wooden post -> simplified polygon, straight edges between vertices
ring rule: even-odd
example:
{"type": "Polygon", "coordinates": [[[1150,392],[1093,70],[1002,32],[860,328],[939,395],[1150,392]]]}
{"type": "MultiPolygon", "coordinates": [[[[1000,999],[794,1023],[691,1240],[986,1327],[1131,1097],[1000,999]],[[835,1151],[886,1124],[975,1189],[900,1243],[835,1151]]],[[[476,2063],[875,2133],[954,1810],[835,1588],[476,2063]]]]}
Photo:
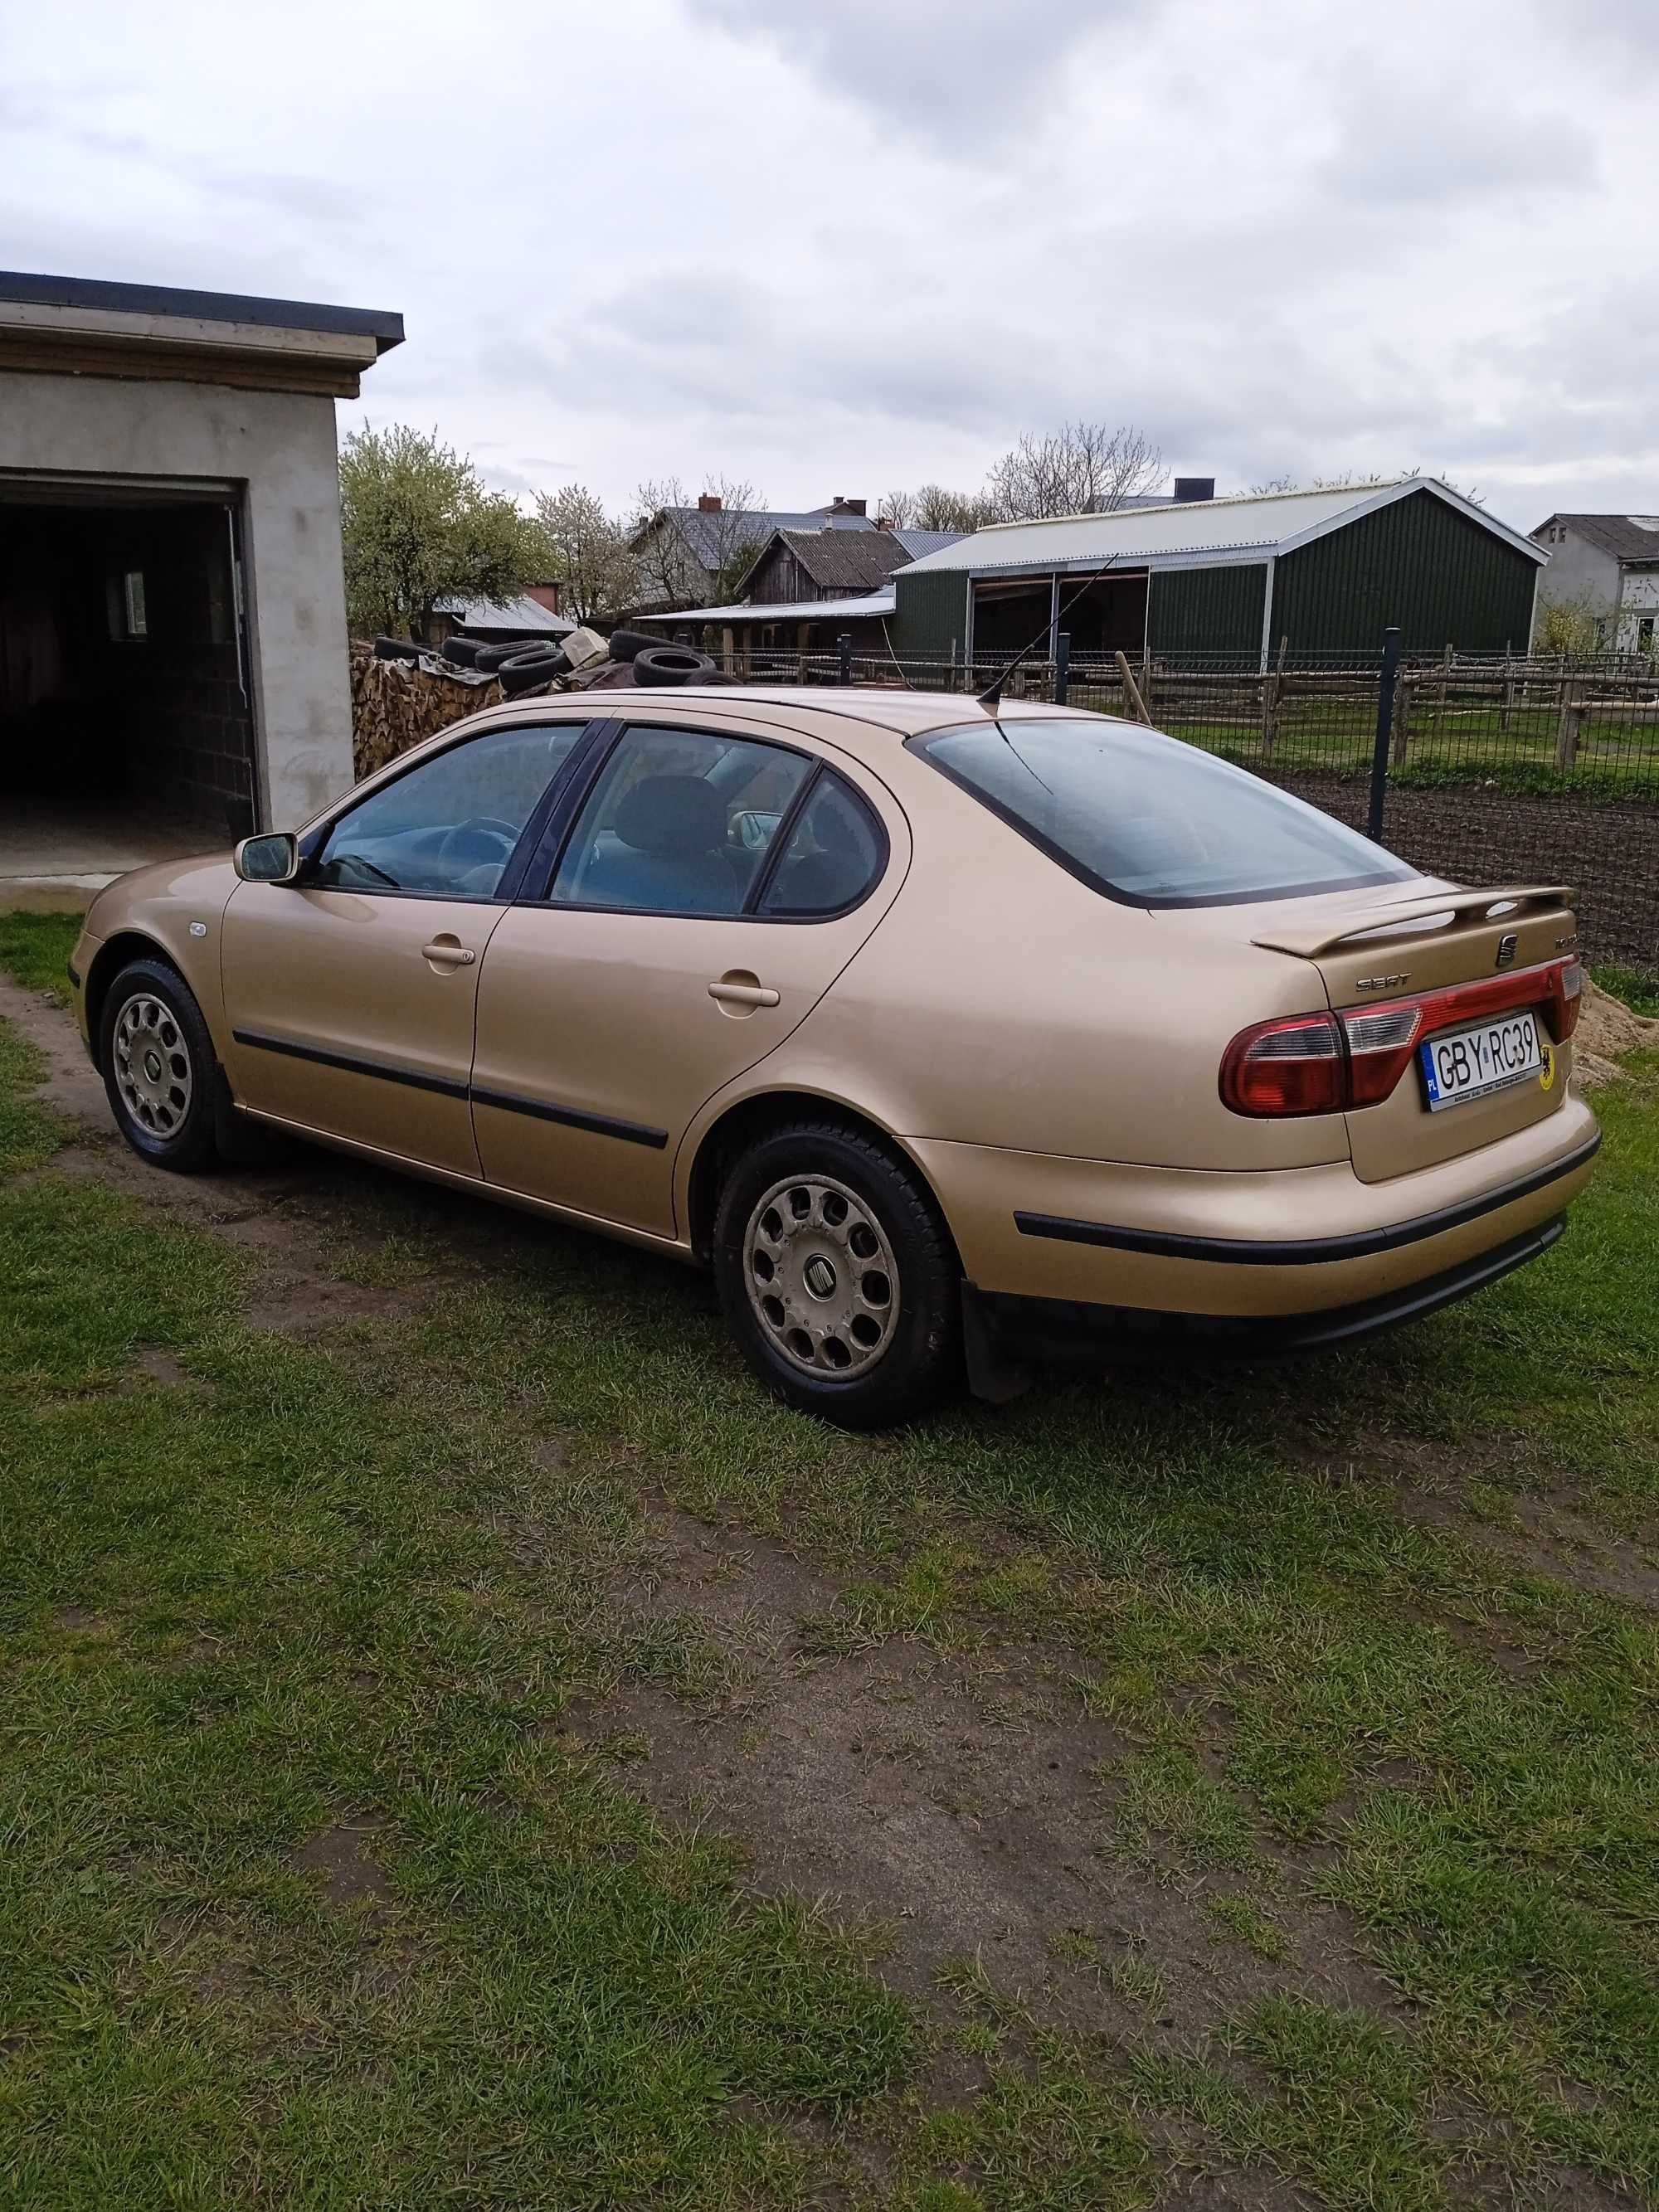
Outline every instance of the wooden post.
{"type": "Polygon", "coordinates": [[[1407,763],[1409,743],[1410,714],[1413,679],[1403,669],[1398,677],[1392,732],[1391,767],[1401,769],[1407,763]]]}
{"type": "Polygon", "coordinates": [[[1144,725],[1150,725],[1151,718],[1140,690],[1137,685],[1126,655],[1120,648],[1115,655],[1130,706],[1136,720],[1144,725]]]}
{"type": "Polygon", "coordinates": [[[1515,681],[1511,655],[1506,645],[1504,672],[1499,719],[1499,736],[1506,736],[1510,730],[1515,700],[1515,681]]]}
{"type": "Polygon", "coordinates": [[[1582,726],[1586,709],[1583,701],[1568,695],[1564,699],[1559,719],[1555,761],[1556,769],[1564,774],[1574,769],[1582,726]]]}
{"type": "Polygon", "coordinates": [[[721,663],[723,672],[729,676],[733,675],[734,648],[733,629],[730,626],[726,626],[721,630],[722,647],[722,657],[721,663]]]}
{"type": "Polygon", "coordinates": [[[1150,726],[1153,691],[1152,663],[1149,647],[1144,647],[1141,674],[1139,687],[1139,718],[1150,726]]]}
{"type": "Polygon", "coordinates": [[[1264,762],[1273,759],[1279,728],[1280,706],[1285,684],[1285,667],[1289,638],[1285,635],[1280,638],[1274,669],[1262,678],[1261,715],[1261,750],[1264,762]]]}

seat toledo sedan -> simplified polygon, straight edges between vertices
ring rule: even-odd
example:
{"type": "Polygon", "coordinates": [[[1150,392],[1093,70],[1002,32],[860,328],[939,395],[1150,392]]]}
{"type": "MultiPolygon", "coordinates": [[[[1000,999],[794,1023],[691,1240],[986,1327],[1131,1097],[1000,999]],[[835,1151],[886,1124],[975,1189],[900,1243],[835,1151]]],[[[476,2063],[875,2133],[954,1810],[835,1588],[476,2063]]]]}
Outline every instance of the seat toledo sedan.
{"type": "Polygon", "coordinates": [[[756,1373],[787,1401],[854,1428],[901,1420],[965,1378],[983,1396],[1009,1395],[1042,1352],[1164,1334],[1258,1353],[1333,1345],[1447,1304],[1546,1250],[1589,1172],[1597,1130],[1570,1081],[1581,975],[1568,892],[1551,884],[1469,890],[1425,876],[1293,796],[1165,735],[1079,711],[905,692],[713,689],[544,698],[488,710],[401,757],[298,832],[250,838],[228,856],[142,869],[96,899],[71,969],[82,1030],[127,1140],[157,1167],[195,1170],[244,1146],[254,1125],[289,1132],[712,1267],[733,1334],[756,1373]]]}

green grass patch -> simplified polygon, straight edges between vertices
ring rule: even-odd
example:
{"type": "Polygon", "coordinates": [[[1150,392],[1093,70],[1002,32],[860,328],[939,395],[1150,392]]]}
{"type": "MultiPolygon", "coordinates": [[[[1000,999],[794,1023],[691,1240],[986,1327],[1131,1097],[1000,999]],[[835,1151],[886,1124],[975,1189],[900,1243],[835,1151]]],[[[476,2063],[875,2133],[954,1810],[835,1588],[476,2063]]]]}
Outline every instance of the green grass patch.
{"type": "Polygon", "coordinates": [[[80,915],[0,911],[0,970],[8,971],[26,988],[51,992],[66,1004],[68,1000],[67,966],[82,927],[80,915]]]}

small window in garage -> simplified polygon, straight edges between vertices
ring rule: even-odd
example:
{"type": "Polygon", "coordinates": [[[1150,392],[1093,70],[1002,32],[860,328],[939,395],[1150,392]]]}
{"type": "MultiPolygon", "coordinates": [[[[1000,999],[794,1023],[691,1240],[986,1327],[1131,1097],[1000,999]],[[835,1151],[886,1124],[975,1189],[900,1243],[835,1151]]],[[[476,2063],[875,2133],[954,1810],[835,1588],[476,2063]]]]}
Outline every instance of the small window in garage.
{"type": "Polygon", "coordinates": [[[118,641],[137,641],[148,637],[144,573],[141,568],[131,568],[109,578],[107,598],[111,637],[118,641]]]}

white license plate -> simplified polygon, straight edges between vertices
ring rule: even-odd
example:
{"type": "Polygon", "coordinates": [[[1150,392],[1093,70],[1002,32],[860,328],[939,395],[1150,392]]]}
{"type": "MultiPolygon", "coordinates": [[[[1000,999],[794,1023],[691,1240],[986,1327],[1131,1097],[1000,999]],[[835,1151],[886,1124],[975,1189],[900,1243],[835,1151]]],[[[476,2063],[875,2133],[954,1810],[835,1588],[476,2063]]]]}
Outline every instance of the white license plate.
{"type": "Polygon", "coordinates": [[[1545,1052],[1535,1015],[1529,1011],[1462,1030],[1433,1037],[1419,1048],[1430,1109],[1434,1112],[1502,1090],[1540,1073],[1545,1066],[1545,1052]]]}

